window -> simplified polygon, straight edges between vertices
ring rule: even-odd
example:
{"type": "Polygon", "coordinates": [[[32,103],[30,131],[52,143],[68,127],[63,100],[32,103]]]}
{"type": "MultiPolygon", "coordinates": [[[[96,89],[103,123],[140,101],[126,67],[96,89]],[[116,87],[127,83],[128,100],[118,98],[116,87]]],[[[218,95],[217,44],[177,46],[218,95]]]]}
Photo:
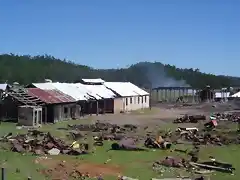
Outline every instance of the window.
{"type": "Polygon", "coordinates": [[[128,98],[126,98],[126,103],[125,101],[127,107],[128,103],[128,98]]]}
{"type": "Polygon", "coordinates": [[[147,101],[147,96],[145,96],[145,104],[147,101]]]}
{"type": "Polygon", "coordinates": [[[141,100],[142,98],[142,105],[144,101],[143,96],[142,95],[141,100]]]}
{"type": "Polygon", "coordinates": [[[134,103],[132,101],[132,97],[130,97],[130,104],[134,103]]]}
{"type": "Polygon", "coordinates": [[[138,104],[140,104],[140,97],[138,95],[138,104]]]}

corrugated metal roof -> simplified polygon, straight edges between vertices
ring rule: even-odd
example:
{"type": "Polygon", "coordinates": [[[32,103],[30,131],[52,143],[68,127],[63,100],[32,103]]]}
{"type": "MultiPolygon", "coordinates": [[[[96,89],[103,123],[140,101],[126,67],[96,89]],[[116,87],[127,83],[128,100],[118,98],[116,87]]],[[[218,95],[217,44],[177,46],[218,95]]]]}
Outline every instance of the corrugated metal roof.
{"type": "Polygon", "coordinates": [[[34,86],[41,89],[46,90],[53,90],[57,88],[53,86],[53,83],[33,83],[34,86]]]}
{"type": "Polygon", "coordinates": [[[99,78],[95,79],[82,79],[83,82],[88,83],[104,83],[105,81],[103,79],[99,78]]]}
{"type": "Polygon", "coordinates": [[[84,85],[84,87],[90,91],[92,95],[93,93],[94,97],[98,97],[107,99],[108,98],[112,98],[116,97],[116,94],[105,86],[103,85],[84,85]]]}
{"type": "Polygon", "coordinates": [[[145,91],[133,84],[129,82],[105,82],[104,85],[87,85],[79,83],[74,83],[76,84],[70,83],[34,83],[33,85],[38,88],[45,90],[56,90],[60,91],[65,94],[70,96],[76,100],[76,101],[83,100],[87,100],[95,98],[96,99],[109,98],[113,98],[117,95],[114,92],[118,93],[121,96],[130,96],[145,95],[149,95],[149,93],[145,91]]]}
{"type": "Polygon", "coordinates": [[[71,102],[75,102],[75,99],[57,90],[44,90],[37,88],[28,88],[27,90],[29,95],[35,97],[37,97],[44,102],[48,104],[64,103],[71,102]]]}
{"type": "Polygon", "coordinates": [[[117,93],[121,96],[125,97],[130,96],[147,95],[149,95],[149,93],[145,91],[133,84],[129,82],[105,82],[104,84],[107,88],[111,89],[117,93]]]}
{"type": "Polygon", "coordinates": [[[81,100],[87,100],[91,98],[87,93],[87,90],[83,88],[79,88],[73,84],[67,83],[53,83],[53,86],[57,88],[60,91],[72,97],[76,100],[78,101],[81,100]]]}
{"type": "Polygon", "coordinates": [[[72,97],[66,94],[65,94],[58,90],[45,90],[45,91],[54,96],[58,98],[60,101],[65,102],[75,102],[76,100],[72,97]]]}
{"type": "Polygon", "coordinates": [[[71,84],[76,87],[81,91],[85,93],[88,97],[88,99],[92,98],[97,99],[103,99],[95,93],[94,93],[87,88],[85,87],[87,86],[80,83],[74,83],[76,84],[71,84]]]}
{"type": "Polygon", "coordinates": [[[140,95],[148,95],[150,94],[137,86],[130,82],[128,82],[128,84],[129,88],[130,88],[134,91],[140,95]]]}
{"type": "Polygon", "coordinates": [[[58,83],[34,83],[33,85],[38,88],[45,90],[57,90],[61,92],[70,96],[76,100],[76,101],[92,99],[91,98],[87,93],[87,90],[84,88],[77,88],[79,87],[72,85],[74,84],[66,83],[60,83],[56,82],[58,83]]]}
{"type": "Polygon", "coordinates": [[[0,90],[4,90],[2,91],[6,90],[7,84],[0,84],[0,90]]]}

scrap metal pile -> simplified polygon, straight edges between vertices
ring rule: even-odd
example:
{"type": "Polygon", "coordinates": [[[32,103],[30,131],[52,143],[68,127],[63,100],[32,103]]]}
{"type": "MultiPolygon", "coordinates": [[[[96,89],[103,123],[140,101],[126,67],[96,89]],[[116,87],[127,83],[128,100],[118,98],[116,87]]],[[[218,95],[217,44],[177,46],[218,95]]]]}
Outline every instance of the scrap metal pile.
{"type": "Polygon", "coordinates": [[[45,133],[35,130],[34,131],[30,131],[26,134],[22,134],[20,135],[14,136],[10,133],[1,138],[1,142],[10,142],[12,151],[22,153],[28,152],[32,152],[35,154],[40,155],[44,154],[57,155],[61,153],[63,154],[74,155],[86,154],[88,149],[88,148],[87,144],[83,144],[78,148],[74,148],[72,147],[74,146],[65,144],[63,141],[58,138],[53,137],[50,133],[45,133]]]}

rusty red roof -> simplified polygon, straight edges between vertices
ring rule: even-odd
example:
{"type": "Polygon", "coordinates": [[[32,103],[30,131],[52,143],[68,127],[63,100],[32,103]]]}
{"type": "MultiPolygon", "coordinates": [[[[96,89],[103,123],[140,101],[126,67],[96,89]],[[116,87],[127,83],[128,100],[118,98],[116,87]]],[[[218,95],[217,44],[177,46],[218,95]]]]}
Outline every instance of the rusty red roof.
{"type": "Polygon", "coordinates": [[[28,92],[29,95],[35,97],[39,98],[39,99],[48,104],[65,103],[71,102],[75,102],[75,99],[70,96],[63,93],[57,90],[44,90],[37,88],[27,88],[28,92]]]}

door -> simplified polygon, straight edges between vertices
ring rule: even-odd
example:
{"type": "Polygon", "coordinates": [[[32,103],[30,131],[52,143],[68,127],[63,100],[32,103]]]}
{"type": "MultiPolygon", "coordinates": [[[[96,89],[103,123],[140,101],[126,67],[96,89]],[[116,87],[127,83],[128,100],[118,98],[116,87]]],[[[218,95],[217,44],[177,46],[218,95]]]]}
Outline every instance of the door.
{"type": "Polygon", "coordinates": [[[52,105],[48,105],[50,106],[47,106],[47,118],[46,122],[50,123],[54,123],[54,109],[52,105]]]}
{"type": "Polygon", "coordinates": [[[38,110],[38,125],[42,124],[42,111],[40,110],[38,110]]]}

